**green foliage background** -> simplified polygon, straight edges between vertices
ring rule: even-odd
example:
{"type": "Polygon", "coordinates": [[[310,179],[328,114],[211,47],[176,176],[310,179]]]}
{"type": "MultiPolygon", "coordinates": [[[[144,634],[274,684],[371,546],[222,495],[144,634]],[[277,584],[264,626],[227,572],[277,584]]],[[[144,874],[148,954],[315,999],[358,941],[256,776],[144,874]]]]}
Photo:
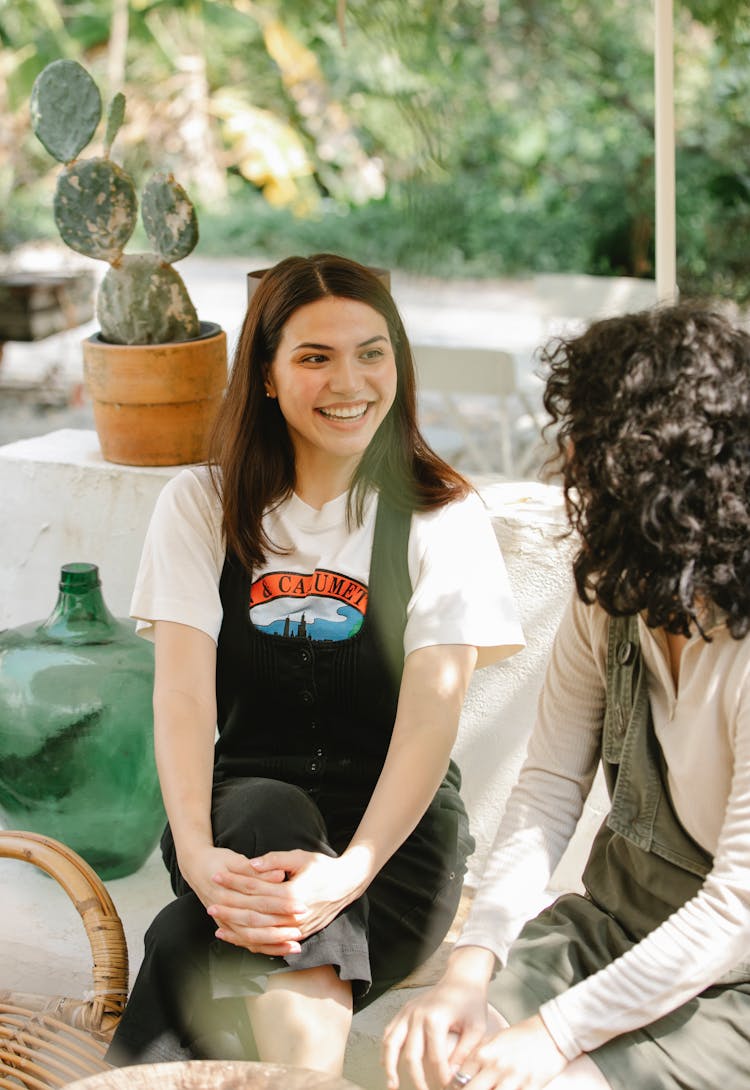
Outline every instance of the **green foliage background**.
{"type": "MultiPolygon", "coordinates": [[[[445,275],[502,276],[538,270],[653,276],[653,0],[347,0],[344,43],[332,0],[122,0],[128,25],[125,83],[129,117],[114,154],[138,175],[167,164],[199,200],[203,253],[264,253],[273,258],[295,251],[337,250],[374,264],[445,275]],[[276,126],[288,158],[305,159],[287,204],[268,203],[277,180],[249,178],[247,165],[259,123],[276,126]],[[183,122],[169,122],[169,111],[184,103],[184,58],[200,56],[205,87],[203,146],[197,150],[189,136],[171,140],[183,122]],[[279,60],[270,32],[279,25],[295,57],[279,60]],[[203,185],[209,158],[217,185],[203,185]]],[[[750,208],[750,12],[747,0],[675,0],[678,211],[678,279],[683,293],[750,299],[750,266],[745,255],[750,208]]],[[[111,70],[114,0],[0,0],[0,43],[8,137],[0,142],[0,243],[6,250],[24,239],[53,234],[49,209],[54,166],[28,132],[28,98],[34,77],[48,61],[64,55],[80,59],[104,86],[111,70]]]]}

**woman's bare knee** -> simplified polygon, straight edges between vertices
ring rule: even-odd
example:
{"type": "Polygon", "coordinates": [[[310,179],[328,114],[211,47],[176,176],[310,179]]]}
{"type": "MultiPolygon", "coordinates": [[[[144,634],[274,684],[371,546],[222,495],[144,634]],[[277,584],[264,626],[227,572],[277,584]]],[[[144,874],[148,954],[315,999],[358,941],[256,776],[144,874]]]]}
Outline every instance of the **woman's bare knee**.
{"type": "Polygon", "coordinates": [[[352,1017],[352,994],[349,982],[341,980],[330,965],[311,969],[270,974],[264,994],[246,999],[247,1010],[261,1059],[268,1062],[279,1062],[340,1075],[352,1017]]]}

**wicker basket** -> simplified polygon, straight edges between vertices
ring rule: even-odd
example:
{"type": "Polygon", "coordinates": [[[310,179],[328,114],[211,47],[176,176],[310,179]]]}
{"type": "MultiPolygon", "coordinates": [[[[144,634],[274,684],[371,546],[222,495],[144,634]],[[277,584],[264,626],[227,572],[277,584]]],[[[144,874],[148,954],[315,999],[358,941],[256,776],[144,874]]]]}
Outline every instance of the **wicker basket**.
{"type": "Polygon", "coordinates": [[[32,863],[54,878],[70,897],[82,920],[91,947],[92,959],[93,993],[88,999],[32,995],[0,990],[0,1087],[4,1090],[48,1090],[108,1069],[103,1059],[107,1044],[121,1016],[127,998],[128,984],[127,949],[122,924],[106,888],[94,870],[70,848],[50,838],[27,832],[0,831],[0,856],[32,863]]]}
{"type": "Polygon", "coordinates": [[[246,1061],[193,1060],[187,1061],[144,1064],[121,1068],[114,1068],[107,1072],[76,1082],[68,1090],[363,1090],[359,1086],[344,1078],[313,1070],[280,1064],[246,1061]]]}

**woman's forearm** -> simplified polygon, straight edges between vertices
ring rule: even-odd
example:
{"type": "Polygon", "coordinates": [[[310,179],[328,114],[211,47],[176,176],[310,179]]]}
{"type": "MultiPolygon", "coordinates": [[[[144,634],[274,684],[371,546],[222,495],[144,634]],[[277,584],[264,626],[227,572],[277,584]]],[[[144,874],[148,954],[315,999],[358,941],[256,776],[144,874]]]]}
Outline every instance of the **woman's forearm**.
{"type": "Polygon", "coordinates": [[[215,648],[209,637],[197,630],[166,622],[156,624],[156,670],[154,694],[154,733],[155,755],[164,803],[181,866],[191,851],[212,845],[211,803],[216,715],[214,688],[215,648]]]}
{"type": "Polygon", "coordinates": [[[193,848],[212,844],[211,803],[214,729],[196,720],[189,713],[193,710],[180,694],[172,694],[155,714],[155,753],[162,794],[178,857],[181,861],[193,848]]]}
{"type": "Polygon", "coordinates": [[[362,892],[384,864],[415,828],[435,793],[445,773],[455,735],[442,737],[433,730],[423,728],[412,731],[409,741],[392,748],[364,816],[342,858],[350,869],[357,893],[362,892]]]}
{"type": "Polygon", "coordinates": [[[491,980],[496,966],[496,959],[494,953],[489,949],[479,946],[465,946],[452,949],[443,976],[443,980],[452,984],[486,988],[491,980]]]}
{"type": "Polygon", "coordinates": [[[387,860],[413,830],[429,805],[445,774],[456,736],[462,704],[476,659],[476,648],[467,646],[435,646],[414,651],[408,658],[404,670],[396,722],[385,763],[370,801],[357,830],[341,859],[348,868],[356,894],[362,892],[387,860]]]}

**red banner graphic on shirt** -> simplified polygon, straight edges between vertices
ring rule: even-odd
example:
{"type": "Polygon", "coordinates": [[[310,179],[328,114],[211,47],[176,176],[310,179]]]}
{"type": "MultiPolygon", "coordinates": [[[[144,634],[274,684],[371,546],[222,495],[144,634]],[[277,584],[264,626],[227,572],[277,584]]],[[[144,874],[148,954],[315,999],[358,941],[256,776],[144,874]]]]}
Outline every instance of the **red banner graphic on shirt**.
{"type": "Polygon", "coordinates": [[[250,608],[277,598],[304,598],[310,596],[315,596],[338,599],[355,607],[364,614],[367,608],[368,589],[366,585],[347,576],[322,569],[316,569],[313,573],[305,574],[294,572],[272,572],[265,575],[252,584],[250,595],[250,608]]]}

